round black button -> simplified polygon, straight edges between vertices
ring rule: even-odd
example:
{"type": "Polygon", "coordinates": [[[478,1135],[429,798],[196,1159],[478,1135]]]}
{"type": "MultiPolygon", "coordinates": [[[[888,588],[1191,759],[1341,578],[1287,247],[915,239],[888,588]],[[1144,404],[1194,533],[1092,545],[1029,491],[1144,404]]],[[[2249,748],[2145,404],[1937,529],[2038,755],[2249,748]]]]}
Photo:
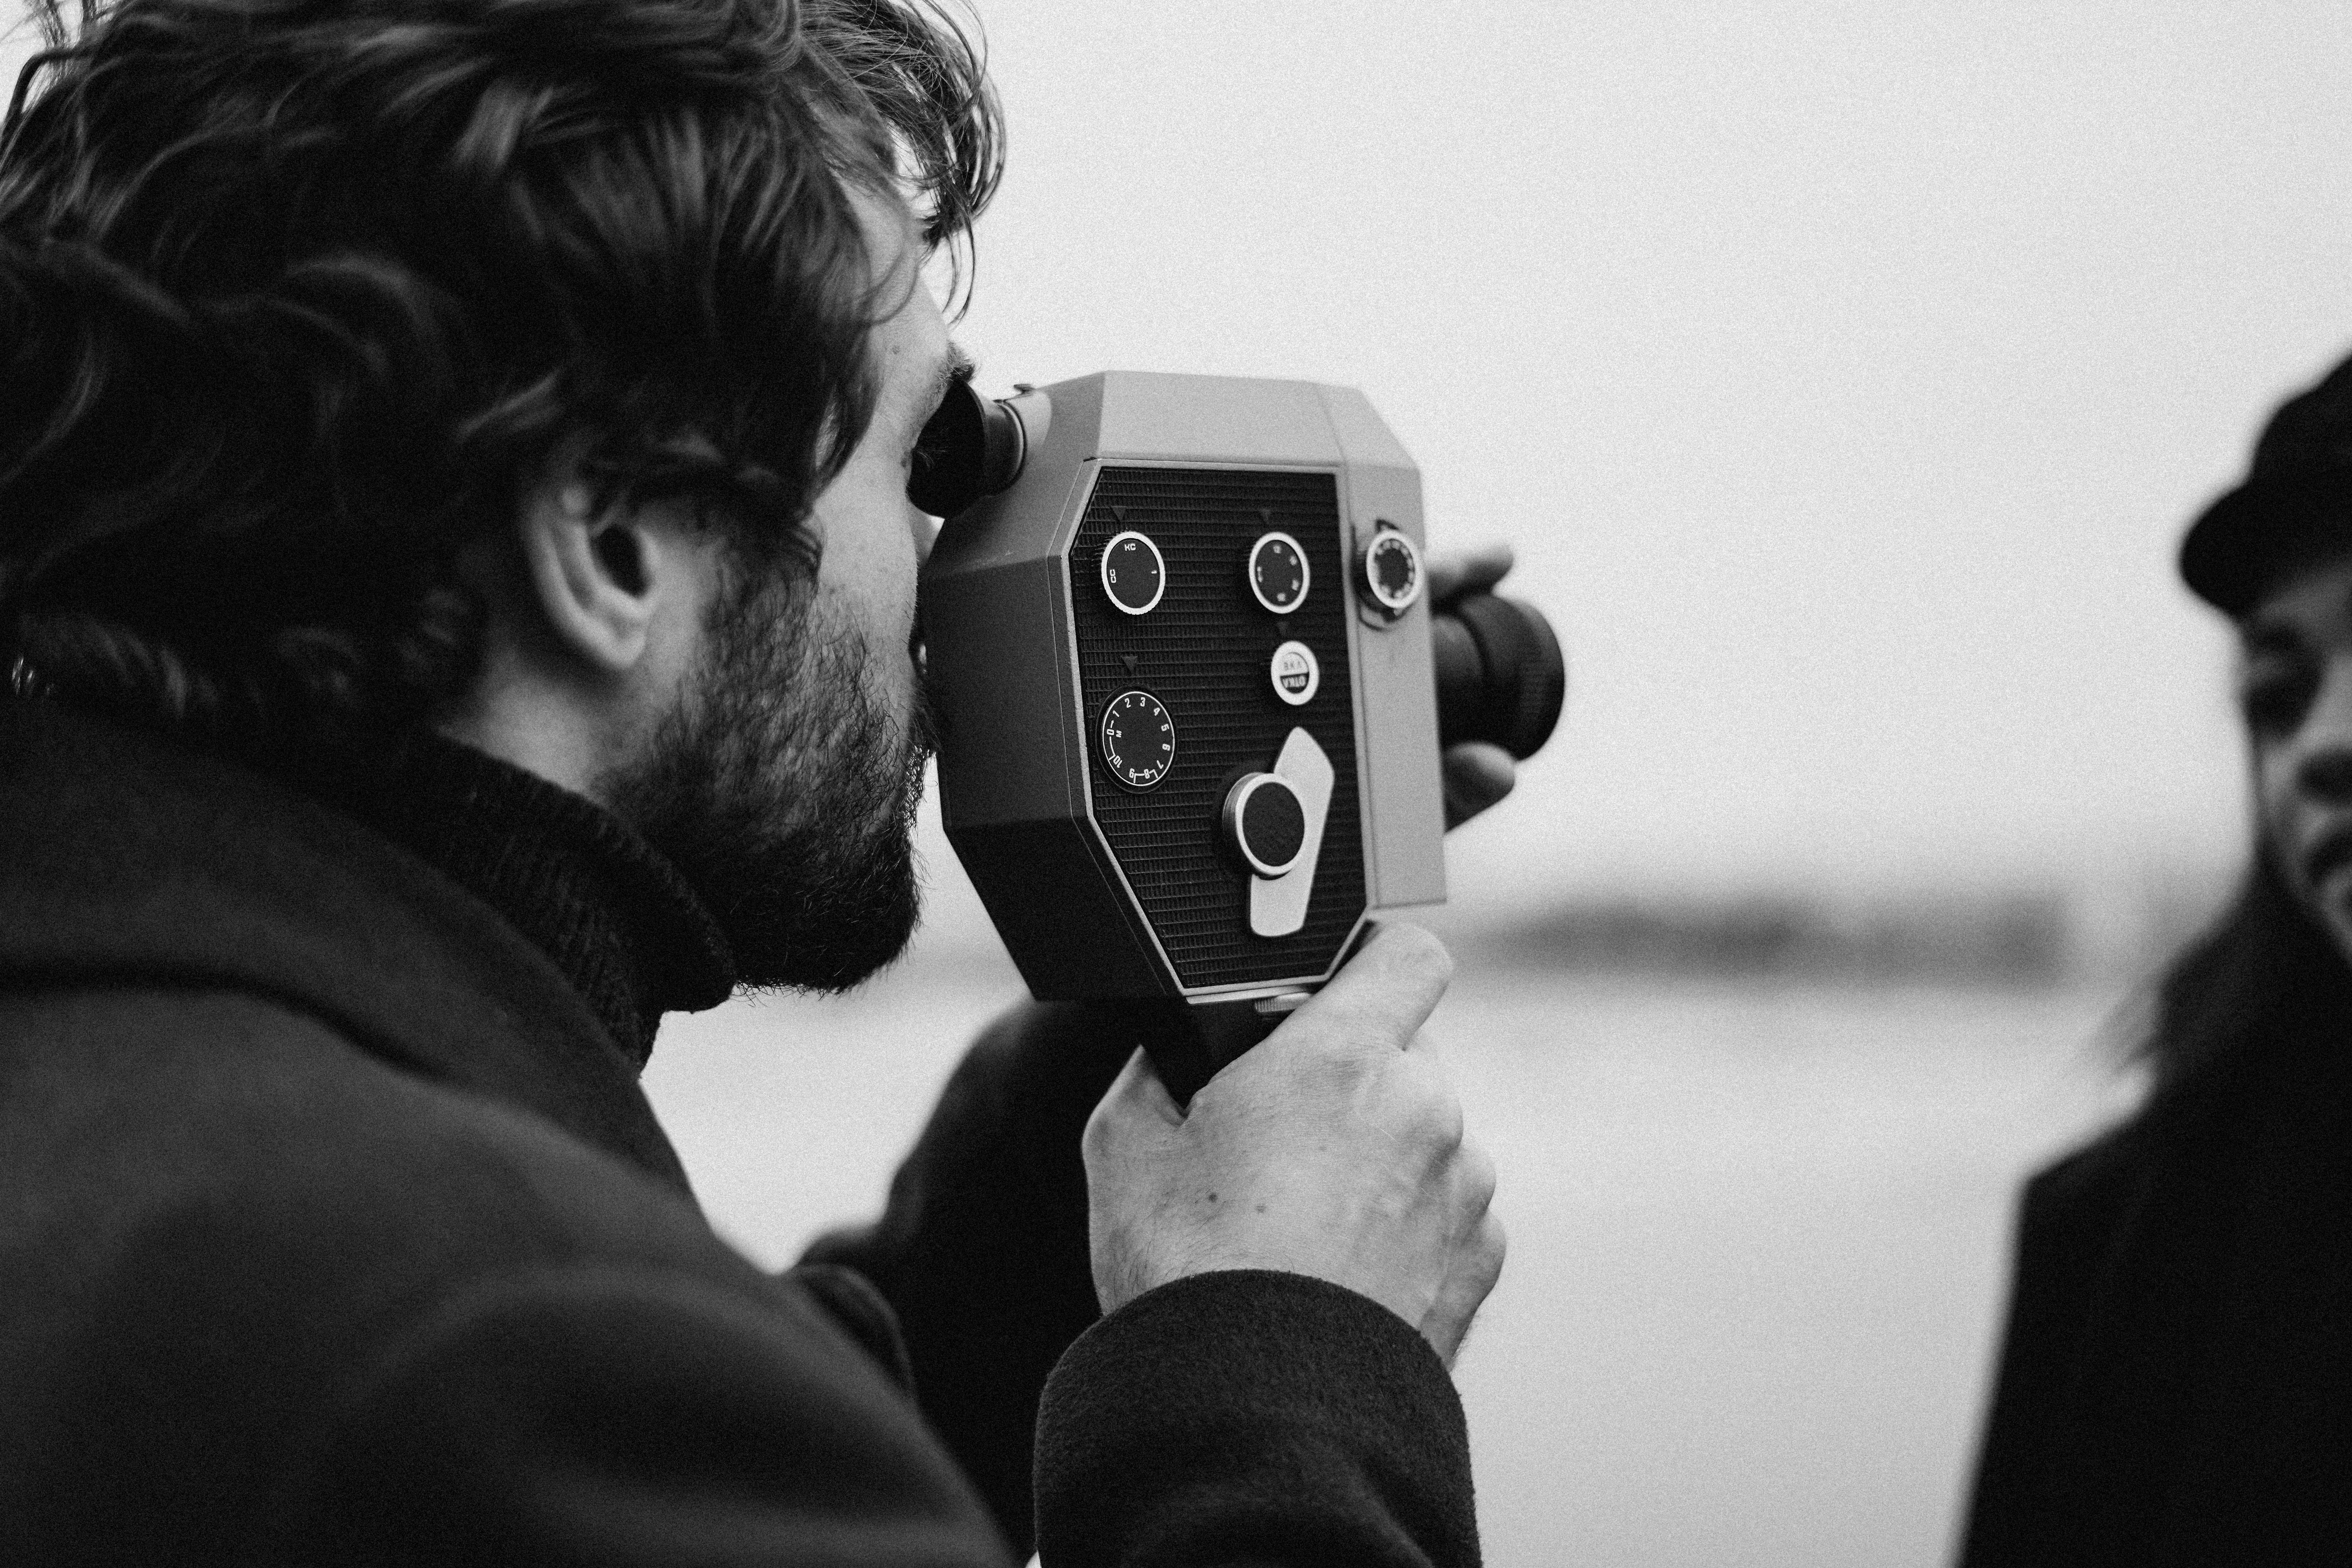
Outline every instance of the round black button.
{"type": "Polygon", "coordinates": [[[1362,551],[1361,563],[1364,586],[1375,606],[1385,618],[1392,620],[1402,617],[1419,597],[1422,583],[1422,563],[1417,548],[1407,535],[1390,527],[1377,531],[1362,551]]]}
{"type": "Polygon", "coordinates": [[[1137,689],[1120,693],[1105,707],[1100,728],[1101,758],[1115,780],[1130,790],[1149,790],[1162,782],[1171,768],[1176,751],[1176,731],[1171,715],[1156,697],[1137,689]]]}
{"type": "Polygon", "coordinates": [[[1247,576],[1253,595],[1264,608],[1276,615],[1290,615],[1306,600],[1310,582],[1310,573],[1306,554],[1296,540],[1286,532],[1271,531],[1258,537],[1248,555],[1247,576]]]}
{"type": "Polygon", "coordinates": [[[1288,781],[1276,774],[1260,773],[1245,775],[1229,791],[1221,819],[1227,843],[1259,878],[1274,879],[1295,868],[1306,847],[1307,819],[1304,805],[1288,781]]]}
{"type": "Polygon", "coordinates": [[[1118,608],[1131,616],[1146,615],[1157,606],[1165,587],[1165,567],[1159,550],[1148,536],[1134,531],[1118,532],[1104,546],[1098,572],[1105,593],[1118,608]]]}

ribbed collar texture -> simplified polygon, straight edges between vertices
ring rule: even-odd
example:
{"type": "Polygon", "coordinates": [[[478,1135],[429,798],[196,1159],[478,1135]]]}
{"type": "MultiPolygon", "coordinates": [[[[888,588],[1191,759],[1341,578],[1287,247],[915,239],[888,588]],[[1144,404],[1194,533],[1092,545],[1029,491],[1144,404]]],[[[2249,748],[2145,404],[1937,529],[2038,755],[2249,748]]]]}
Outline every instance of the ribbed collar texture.
{"type": "Polygon", "coordinates": [[[671,864],[621,819],[586,798],[466,745],[427,733],[408,738],[374,766],[352,771],[321,793],[446,875],[501,914],[568,977],[623,1050],[643,1065],[663,1013],[705,1009],[727,999],[736,970],[727,941],[708,910],[671,864]]]}

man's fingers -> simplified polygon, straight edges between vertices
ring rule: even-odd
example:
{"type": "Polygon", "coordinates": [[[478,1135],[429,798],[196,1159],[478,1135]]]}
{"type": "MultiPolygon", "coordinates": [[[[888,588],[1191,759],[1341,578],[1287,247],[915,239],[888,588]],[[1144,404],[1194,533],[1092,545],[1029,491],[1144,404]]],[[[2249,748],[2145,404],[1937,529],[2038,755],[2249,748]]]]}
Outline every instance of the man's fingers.
{"type": "Polygon", "coordinates": [[[1296,1012],[1269,1040],[1270,1045],[1286,1034],[1328,1037],[1378,1050],[1401,1051],[1433,1011],[1450,981],[1454,963],[1442,943],[1425,930],[1404,923],[1383,923],[1319,993],[1296,1012]]]}
{"type": "Polygon", "coordinates": [[[1465,742],[1446,749],[1441,761],[1446,828],[1455,827],[1507,797],[1516,783],[1516,764],[1508,752],[1499,746],[1482,742],[1465,742]]]}
{"type": "Polygon", "coordinates": [[[1484,1219],[1487,1215],[1497,1186],[1497,1170],[1491,1156],[1475,1139],[1465,1138],[1459,1152],[1460,1170],[1459,1179],[1466,1209],[1484,1219]]]}
{"type": "Polygon", "coordinates": [[[1514,552],[1507,543],[1490,543],[1467,551],[1452,551],[1433,553],[1427,562],[1428,585],[1433,602],[1440,605],[1465,592],[1490,590],[1511,570],[1515,561],[1514,552]]]}
{"type": "Polygon", "coordinates": [[[1507,1258],[1507,1235],[1501,1220],[1490,1208],[1482,1215],[1470,1253],[1469,1284],[1475,1289],[1476,1300],[1482,1302],[1498,1281],[1507,1258]]]}

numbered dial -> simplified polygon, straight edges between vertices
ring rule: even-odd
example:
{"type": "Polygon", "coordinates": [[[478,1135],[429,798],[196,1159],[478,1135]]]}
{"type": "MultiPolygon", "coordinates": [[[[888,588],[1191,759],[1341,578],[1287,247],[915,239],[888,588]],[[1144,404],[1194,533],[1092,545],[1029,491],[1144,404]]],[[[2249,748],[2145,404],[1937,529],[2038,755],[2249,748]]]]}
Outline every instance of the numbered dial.
{"type": "Polygon", "coordinates": [[[1271,531],[1258,537],[1248,554],[1247,574],[1252,593],[1263,608],[1276,615],[1287,615],[1297,610],[1307,599],[1311,575],[1306,554],[1296,540],[1286,532],[1271,531]]]}
{"type": "Polygon", "coordinates": [[[1160,602],[1165,587],[1166,573],[1162,558],[1152,540],[1139,531],[1129,531],[1117,534],[1103,547],[1099,570],[1102,588],[1114,605],[1126,614],[1139,616],[1150,613],[1160,602]]]}
{"type": "Polygon", "coordinates": [[[1176,754],[1177,736],[1171,716],[1157,698],[1140,689],[1130,689],[1112,699],[1104,710],[1100,730],[1101,758],[1116,782],[1135,792],[1151,789],[1166,779],[1176,754]]]}

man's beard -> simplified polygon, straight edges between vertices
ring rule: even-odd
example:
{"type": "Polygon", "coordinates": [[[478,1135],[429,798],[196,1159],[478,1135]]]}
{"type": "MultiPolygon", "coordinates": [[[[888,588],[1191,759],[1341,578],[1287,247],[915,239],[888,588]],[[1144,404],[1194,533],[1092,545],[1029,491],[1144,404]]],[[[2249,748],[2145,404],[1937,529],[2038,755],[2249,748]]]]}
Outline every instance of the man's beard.
{"type": "Polygon", "coordinates": [[[876,654],[855,627],[829,610],[811,583],[763,582],[749,562],[740,563],[709,616],[702,665],[681,704],[661,724],[643,763],[607,785],[614,808],[671,861],[705,901],[731,945],[741,984],[832,991],[854,986],[900,954],[919,921],[919,889],[910,837],[932,731],[919,692],[908,725],[896,724],[870,693],[864,667],[876,654]]]}

